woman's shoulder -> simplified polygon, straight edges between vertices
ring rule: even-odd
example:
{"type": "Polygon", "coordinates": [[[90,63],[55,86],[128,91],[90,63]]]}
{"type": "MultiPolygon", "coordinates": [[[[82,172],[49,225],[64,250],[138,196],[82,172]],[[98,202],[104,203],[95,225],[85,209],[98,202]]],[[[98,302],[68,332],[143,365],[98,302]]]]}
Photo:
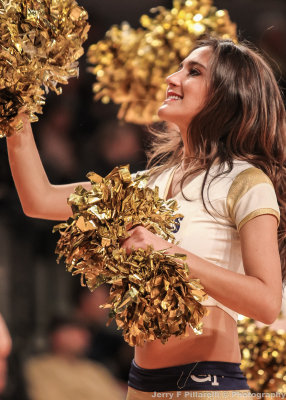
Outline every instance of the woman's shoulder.
{"type": "Polygon", "coordinates": [[[253,186],[260,183],[267,183],[272,185],[271,181],[267,174],[260,168],[247,161],[241,160],[234,160],[233,165],[233,169],[229,173],[229,177],[231,178],[231,182],[232,186],[253,186]]]}
{"type": "Polygon", "coordinates": [[[209,176],[206,180],[210,183],[209,192],[215,198],[231,198],[233,193],[239,194],[248,191],[258,184],[265,183],[272,185],[272,183],[270,179],[263,171],[247,161],[234,159],[231,167],[227,162],[214,166],[211,170],[209,176]]]}
{"type": "Polygon", "coordinates": [[[239,231],[246,222],[255,217],[264,214],[272,214],[277,218],[279,226],[280,218],[280,211],[274,186],[271,180],[263,170],[249,163],[240,163],[228,189],[226,201],[228,212],[231,218],[235,223],[239,231]]]}
{"type": "Polygon", "coordinates": [[[244,160],[237,159],[233,159],[232,162],[232,166],[231,170],[229,172],[229,165],[226,161],[223,165],[224,165],[224,171],[228,171],[226,172],[226,176],[227,175],[231,177],[235,177],[236,176],[243,171],[252,168],[256,168],[255,166],[248,161],[244,160]]]}
{"type": "Polygon", "coordinates": [[[222,174],[223,179],[228,181],[230,185],[234,182],[241,182],[252,181],[253,183],[263,181],[271,183],[270,178],[261,169],[249,162],[244,160],[233,159],[232,166],[232,169],[226,161],[224,164],[218,166],[212,174],[212,176],[216,176],[222,174]]]}

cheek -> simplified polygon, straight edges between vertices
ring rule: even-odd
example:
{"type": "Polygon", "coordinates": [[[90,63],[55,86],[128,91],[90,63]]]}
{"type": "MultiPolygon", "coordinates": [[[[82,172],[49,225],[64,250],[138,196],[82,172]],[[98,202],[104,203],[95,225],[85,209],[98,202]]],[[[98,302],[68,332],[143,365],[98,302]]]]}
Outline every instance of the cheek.
{"type": "Polygon", "coordinates": [[[208,96],[208,88],[206,84],[200,89],[200,104],[203,105],[205,104],[208,96]]]}
{"type": "Polygon", "coordinates": [[[202,110],[206,101],[206,95],[205,91],[202,91],[202,90],[197,93],[192,95],[188,100],[186,103],[186,105],[185,109],[188,109],[189,113],[189,116],[192,117],[194,116],[202,110]]]}

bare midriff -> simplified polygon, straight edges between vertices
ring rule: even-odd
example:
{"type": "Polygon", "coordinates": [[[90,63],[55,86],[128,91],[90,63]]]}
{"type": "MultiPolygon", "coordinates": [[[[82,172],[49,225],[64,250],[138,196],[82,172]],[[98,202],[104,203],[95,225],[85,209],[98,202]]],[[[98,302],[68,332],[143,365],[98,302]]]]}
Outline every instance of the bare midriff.
{"type": "Polygon", "coordinates": [[[223,310],[216,306],[206,306],[210,310],[209,314],[203,318],[203,333],[197,336],[190,327],[188,330],[190,336],[181,338],[172,335],[164,345],[158,339],[154,341],[145,343],[143,347],[136,346],[135,351],[135,360],[136,364],[143,368],[161,368],[181,365],[201,361],[220,361],[237,363],[241,363],[241,355],[238,340],[237,325],[235,320],[223,310]]]}

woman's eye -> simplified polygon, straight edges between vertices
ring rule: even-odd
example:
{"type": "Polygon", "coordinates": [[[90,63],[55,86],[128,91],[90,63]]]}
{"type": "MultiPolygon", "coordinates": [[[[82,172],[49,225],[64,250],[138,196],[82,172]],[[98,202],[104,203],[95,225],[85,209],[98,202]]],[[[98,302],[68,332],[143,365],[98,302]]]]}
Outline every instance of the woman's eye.
{"type": "Polygon", "coordinates": [[[196,76],[200,75],[200,71],[196,69],[192,68],[189,73],[189,75],[196,76]]]}

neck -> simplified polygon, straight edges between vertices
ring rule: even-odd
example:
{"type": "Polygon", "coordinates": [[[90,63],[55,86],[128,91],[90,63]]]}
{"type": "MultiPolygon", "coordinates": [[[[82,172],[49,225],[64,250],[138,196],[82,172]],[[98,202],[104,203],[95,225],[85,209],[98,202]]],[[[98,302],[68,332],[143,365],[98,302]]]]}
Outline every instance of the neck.
{"type": "MultiPolygon", "coordinates": [[[[184,171],[186,171],[189,167],[191,163],[193,168],[194,167],[196,168],[202,165],[196,160],[195,159],[194,153],[191,153],[188,147],[184,141],[184,145],[181,160],[181,169],[184,171]]],[[[219,162],[219,156],[217,156],[214,161],[213,164],[218,164],[219,162]]],[[[233,159],[236,159],[234,156],[233,159]]]]}
{"type": "MultiPolygon", "coordinates": [[[[184,145],[184,147],[181,160],[181,169],[184,171],[188,169],[192,160],[194,156],[189,152],[188,148],[184,145]]],[[[194,160],[193,161],[194,163],[194,160]]]]}

